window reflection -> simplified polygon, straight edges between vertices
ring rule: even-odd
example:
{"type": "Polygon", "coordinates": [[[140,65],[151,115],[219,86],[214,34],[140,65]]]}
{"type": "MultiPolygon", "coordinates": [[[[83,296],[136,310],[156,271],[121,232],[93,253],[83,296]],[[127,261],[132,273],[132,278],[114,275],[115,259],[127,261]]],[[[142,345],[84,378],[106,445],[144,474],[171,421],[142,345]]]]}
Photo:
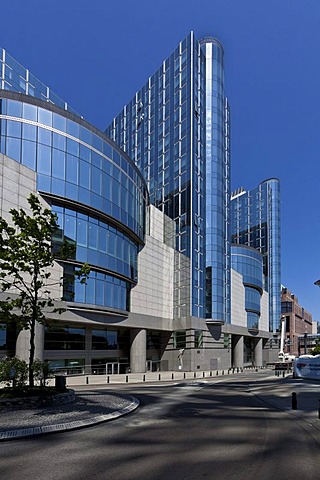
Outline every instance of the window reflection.
{"type": "Polygon", "coordinates": [[[145,203],[146,189],[143,182],[127,159],[122,156],[98,136],[75,122],[67,120],[62,116],[39,107],[3,98],[1,102],[1,111],[20,119],[23,113],[25,121],[37,121],[48,128],[17,121],[1,120],[1,140],[0,147],[2,153],[30,168],[38,172],[37,178],[41,183],[37,185],[39,190],[46,190],[57,195],[65,195],[70,198],[87,204],[108,214],[123,222],[139,236],[143,238],[145,215],[145,203]],[[68,134],[76,138],[80,137],[88,145],[80,145],[78,141],[68,138],[68,134]],[[51,182],[47,177],[52,176],[56,180],[51,182]],[[91,149],[91,146],[101,152],[101,154],[91,149]],[[52,132],[51,127],[61,132],[52,132]],[[110,161],[102,156],[106,154],[110,161]],[[66,185],[62,185],[60,181],[64,181],[66,185]],[[114,161],[117,165],[110,163],[114,161]]]}
{"type": "MultiPolygon", "coordinates": [[[[113,270],[134,280],[137,280],[137,260],[138,248],[137,244],[127,237],[120,231],[104,222],[89,216],[73,210],[53,205],[51,210],[58,215],[58,222],[62,232],[61,239],[53,238],[53,247],[57,250],[64,240],[68,241],[73,240],[76,244],[76,260],[90,263],[109,270],[113,270]]],[[[64,186],[63,181],[60,186],[64,186]]]]}
{"type": "Polygon", "coordinates": [[[126,282],[109,275],[91,270],[89,277],[86,281],[86,284],[81,284],[79,280],[74,275],[74,266],[66,264],[64,267],[63,298],[66,301],[80,303],[84,303],[92,305],[99,305],[127,311],[129,310],[129,303],[130,285],[126,282]]]}

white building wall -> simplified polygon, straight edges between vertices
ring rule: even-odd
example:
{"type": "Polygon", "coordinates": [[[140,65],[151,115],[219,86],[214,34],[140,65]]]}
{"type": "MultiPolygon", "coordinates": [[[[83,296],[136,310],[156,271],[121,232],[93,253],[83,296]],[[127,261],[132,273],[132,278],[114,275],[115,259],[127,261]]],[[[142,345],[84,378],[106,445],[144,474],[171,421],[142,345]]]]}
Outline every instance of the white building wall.
{"type": "Polygon", "coordinates": [[[261,310],[261,314],[259,322],[259,330],[265,331],[269,331],[269,296],[268,292],[264,291],[263,290],[263,294],[261,298],[261,304],[260,302],[261,310]]]}
{"type": "MultiPolygon", "coordinates": [[[[12,221],[10,210],[14,208],[19,210],[21,207],[28,214],[32,214],[27,199],[32,192],[37,195],[36,184],[36,173],[32,170],[0,153],[0,216],[6,220],[10,225],[12,221]]],[[[53,299],[61,300],[62,295],[62,288],[60,284],[60,279],[63,273],[62,268],[55,261],[53,269],[50,269],[51,275],[49,279],[51,294],[53,299]]],[[[41,202],[44,207],[50,208],[46,201],[40,197],[41,202]]]]}
{"type": "Polygon", "coordinates": [[[231,324],[243,327],[247,327],[247,317],[245,307],[245,288],[243,284],[243,278],[241,274],[232,269],[231,270],[231,324]]]}
{"type": "Polygon", "coordinates": [[[157,209],[153,206],[149,206],[149,230],[150,234],[146,236],[146,242],[144,247],[138,256],[138,284],[131,291],[131,312],[141,314],[171,319],[173,316],[173,285],[174,263],[174,250],[163,243],[164,239],[164,215],[157,209]]]}

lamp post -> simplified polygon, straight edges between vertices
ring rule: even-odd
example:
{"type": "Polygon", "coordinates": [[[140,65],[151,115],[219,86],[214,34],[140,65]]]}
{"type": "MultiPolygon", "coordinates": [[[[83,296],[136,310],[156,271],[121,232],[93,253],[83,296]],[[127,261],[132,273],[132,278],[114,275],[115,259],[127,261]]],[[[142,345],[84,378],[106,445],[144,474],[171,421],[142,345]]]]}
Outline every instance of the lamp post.
{"type": "Polygon", "coordinates": [[[304,353],[306,356],[307,352],[307,332],[305,332],[304,337],[304,353]]]}

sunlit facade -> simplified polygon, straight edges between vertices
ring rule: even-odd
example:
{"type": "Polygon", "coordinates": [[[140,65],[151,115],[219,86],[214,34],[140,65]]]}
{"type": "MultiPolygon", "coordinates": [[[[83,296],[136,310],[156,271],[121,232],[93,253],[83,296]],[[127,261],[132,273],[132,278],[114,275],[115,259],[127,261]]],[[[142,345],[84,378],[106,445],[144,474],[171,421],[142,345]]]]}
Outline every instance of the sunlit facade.
{"type": "MultiPolygon", "coordinates": [[[[67,374],[109,374],[179,369],[177,352],[184,349],[184,368],[210,370],[264,364],[269,337],[268,300],[276,285],[260,278],[265,251],[235,248],[231,257],[231,242],[240,243],[230,233],[230,112],[224,89],[223,47],[215,38],[207,37],[199,42],[191,31],[103,133],[89,124],[69,106],[0,48],[0,144],[1,192],[0,215],[8,219],[10,208],[26,208],[28,195],[35,192],[56,215],[59,227],[52,240],[54,252],[66,241],[74,247],[72,258],[54,263],[53,274],[56,284],[53,296],[65,310],[61,315],[48,315],[47,327],[37,326],[36,356],[49,360],[54,368],[67,374]],[[90,263],[91,271],[86,285],[73,280],[74,269],[85,262],[90,263]],[[252,262],[255,266],[254,281],[249,280],[252,262]]],[[[27,332],[19,332],[7,325],[0,337],[0,354],[15,354],[27,359],[27,332]]],[[[263,274],[266,279],[271,266],[263,262],[263,274]]],[[[269,242],[275,242],[270,232],[269,242]]]]}
{"type": "Polygon", "coordinates": [[[150,202],[176,222],[176,250],[189,258],[189,262],[176,262],[175,301],[175,317],[193,316],[223,323],[230,323],[230,247],[228,223],[229,215],[229,109],[224,92],[223,48],[218,41],[208,36],[199,43],[191,32],[178,46],[107,128],[106,132],[135,162],[145,177],[150,193],[150,202]]]}
{"type": "Polygon", "coordinates": [[[251,246],[259,251],[263,257],[264,288],[269,294],[270,331],[273,332],[279,331],[281,308],[281,274],[280,229],[280,183],[278,179],[269,179],[259,184],[259,186],[247,192],[241,188],[233,193],[231,199],[231,223],[232,243],[251,246]]]}
{"type": "Polygon", "coordinates": [[[233,269],[242,275],[243,279],[243,284],[245,288],[245,307],[247,315],[247,326],[248,330],[259,330],[259,324],[261,313],[261,298],[263,290],[263,256],[254,248],[242,245],[232,245],[231,250],[231,265],[233,269]]]}
{"type": "MultiPolygon", "coordinates": [[[[62,368],[74,373],[93,370],[98,365],[110,362],[112,369],[120,371],[119,357],[123,358],[122,370],[130,364],[130,326],[120,330],[115,324],[128,317],[131,307],[131,291],[138,281],[138,254],[145,244],[147,206],[149,202],[146,184],[139,170],[128,156],[104,134],[85,121],[47,87],[17,62],[4,50],[0,49],[0,154],[2,167],[1,186],[1,215],[10,219],[9,209],[19,207],[28,208],[26,200],[30,193],[37,193],[57,216],[59,227],[52,240],[54,252],[66,241],[74,247],[72,257],[58,262],[53,271],[52,284],[60,285],[59,278],[63,277],[62,285],[54,288],[52,294],[58,301],[62,300],[67,312],[61,316],[51,316],[49,328],[39,326],[36,344],[36,356],[48,359],[56,369],[62,368]],[[74,279],[73,269],[87,261],[92,269],[85,285],[74,279]]],[[[14,353],[27,358],[25,332],[16,332],[13,326],[5,325],[0,342],[0,350],[8,354],[14,353]]]]}

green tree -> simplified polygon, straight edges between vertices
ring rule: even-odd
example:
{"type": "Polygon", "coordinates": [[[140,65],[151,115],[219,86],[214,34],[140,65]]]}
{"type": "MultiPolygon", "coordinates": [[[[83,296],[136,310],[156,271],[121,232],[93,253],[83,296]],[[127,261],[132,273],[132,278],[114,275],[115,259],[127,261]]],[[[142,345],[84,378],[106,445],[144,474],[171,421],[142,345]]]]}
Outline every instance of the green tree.
{"type": "MultiPolygon", "coordinates": [[[[68,243],[65,241],[59,252],[52,252],[52,237],[59,227],[56,215],[49,209],[42,206],[37,196],[32,193],[28,199],[31,215],[22,210],[11,209],[12,225],[8,224],[6,220],[0,217],[0,289],[10,295],[5,300],[1,299],[0,304],[0,311],[6,321],[14,321],[21,329],[30,330],[29,379],[30,388],[34,386],[34,374],[33,367],[35,352],[35,333],[36,323],[45,324],[47,313],[56,313],[60,314],[66,309],[62,308],[55,308],[50,289],[55,283],[50,283],[51,271],[55,258],[64,260],[71,259],[74,255],[74,245],[68,250],[68,243]]],[[[88,264],[84,264],[81,268],[74,268],[74,275],[80,279],[81,283],[85,283],[90,271],[88,264]]],[[[64,279],[60,279],[60,284],[64,279]]]]}
{"type": "Polygon", "coordinates": [[[320,353],[320,346],[319,344],[315,346],[310,352],[311,355],[319,355],[320,353]]]}
{"type": "Polygon", "coordinates": [[[50,368],[50,364],[48,360],[42,361],[38,360],[40,359],[35,359],[33,363],[33,367],[34,377],[39,381],[40,385],[40,386],[45,387],[48,379],[53,372],[54,371],[50,368]]]}

